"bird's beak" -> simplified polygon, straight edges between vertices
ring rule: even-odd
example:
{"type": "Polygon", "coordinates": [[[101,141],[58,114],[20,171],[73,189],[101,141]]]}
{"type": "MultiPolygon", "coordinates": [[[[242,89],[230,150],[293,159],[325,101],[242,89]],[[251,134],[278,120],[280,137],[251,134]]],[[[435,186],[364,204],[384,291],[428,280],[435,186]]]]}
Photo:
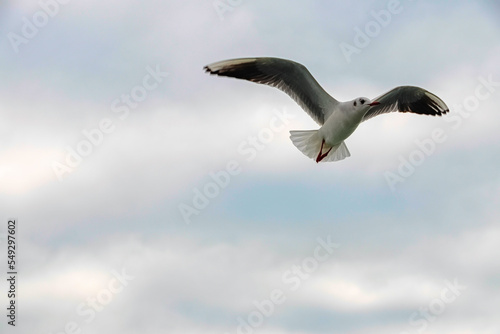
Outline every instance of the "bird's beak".
{"type": "Polygon", "coordinates": [[[368,104],[369,106],[373,106],[378,105],[381,103],[376,101],[375,101],[373,102],[368,104]]]}

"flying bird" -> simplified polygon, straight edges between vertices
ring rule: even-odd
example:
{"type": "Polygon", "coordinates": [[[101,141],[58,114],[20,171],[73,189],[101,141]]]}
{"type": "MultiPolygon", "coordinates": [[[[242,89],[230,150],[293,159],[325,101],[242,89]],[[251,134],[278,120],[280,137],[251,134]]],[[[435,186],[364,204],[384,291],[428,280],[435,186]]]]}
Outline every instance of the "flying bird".
{"type": "Polygon", "coordinates": [[[205,71],[211,74],[242,79],[275,87],[286,93],[302,107],[321,127],[317,130],[290,130],[290,137],[294,145],[304,154],[318,162],[339,161],[351,155],[344,141],[353,133],[360,123],[380,114],[399,111],[433,116],[446,114],[449,110],[446,104],[437,96],[422,88],[413,86],[399,86],[371,100],[365,97],[359,97],[351,101],[341,102],[329,95],[318,83],[305,66],[294,61],[278,58],[263,57],[259,58],[247,58],[233,59],[216,62],[204,67],[205,71]]]}

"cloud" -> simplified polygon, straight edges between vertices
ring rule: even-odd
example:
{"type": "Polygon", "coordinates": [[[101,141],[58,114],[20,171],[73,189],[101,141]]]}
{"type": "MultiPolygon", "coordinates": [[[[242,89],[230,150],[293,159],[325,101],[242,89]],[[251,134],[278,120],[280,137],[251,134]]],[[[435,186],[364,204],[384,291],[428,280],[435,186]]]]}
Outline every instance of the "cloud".
{"type": "MultiPolygon", "coordinates": [[[[387,322],[380,327],[397,326],[400,331],[417,329],[407,321],[410,315],[440,296],[447,285],[446,281],[466,286],[454,301],[447,304],[447,311],[428,326],[434,330],[445,324],[459,323],[469,329],[477,307],[493,316],[493,300],[485,297],[497,289],[494,279],[498,272],[494,265],[499,231],[493,224],[483,228],[475,228],[454,236],[431,237],[392,254],[374,249],[363,254],[355,251],[355,245],[343,245],[308,278],[303,279],[297,290],[290,289],[291,285],[283,280],[283,275],[295,265],[301,265],[304,259],[313,255],[315,241],[310,239],[301,254],[294,256],[265,244],[253,241],[238,244],[222,243],[211,244],[185,237],[161,236],[146,239],[135,236],[121,236],[116,238],[97,240],[91,249],[66,246],[43,256],[43,267],[25,274],[23,288],[27,292],[24,302],[27,312],[32,313],[37,304],[49,298],[53,301],[46,306],[51,312],[63,304],[71,311],[66,314],[90,330],[99,330],[106,324],[118,329],[124,314],[135,314],[140,320],[151,312],[158,315],[157,321],[143,324],[143,330],[152,330],[161,324],[165,330],[179,330],[179,328],[236,331],[238,315],[244,318],[255,309],[254,302],[260,303],[267,298],[273,289],[281,289],[286,295],[286,299],[266,321],[264,326],[281,330],[288,327],[285,315],[298,309],[308,312],[313,310],[336,317],[353,313],[365,321],[364,325],[368,330],[371,322],[379,326],[369,314],[386,312],[387,322]],[[78,305],[108,286],[113,270],[120,272],[124,268],[126,274],[134,277],[128,284],[102,311],[96,312],[96,320],[87,323],[75,311],[78,305]],[[121,314],[106,309],[121,310],[121,314]]],[[[30,326],[36,326],[43,322],[61,328],[65,320],[46,322],[41,315],[30,326]]],[[[360,321],[349,317],[342,323],[346,326],[352,326],[360,321]]],[[[30,268],[40,257],[31,259],[25,266],[30,268]]],[[[27,244],[26,250],[34,250],[33,244],[27,244]]],[[[314,330],[308,324],[303,331],[314,330]]],[[[126,334],[133,329],[122,328],[126,334]]],[[[56,328],[39,327],[49,331],[56,328]]],[[[446,333],[452,332],[444,327],[446,333]]]]}

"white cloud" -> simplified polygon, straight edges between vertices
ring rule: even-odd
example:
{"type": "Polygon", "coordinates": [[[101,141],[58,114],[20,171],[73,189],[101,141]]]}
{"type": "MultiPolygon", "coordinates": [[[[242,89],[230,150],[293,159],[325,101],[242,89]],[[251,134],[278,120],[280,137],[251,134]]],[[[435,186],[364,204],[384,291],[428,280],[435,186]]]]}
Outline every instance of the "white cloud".
{"type": "MultiPolygon", "coordinates": [[[[122,329],[117,317],[132,313],[139,318],[145,317],[152,312],[161,317],[142,328],[147,331],[161,324],[165,330],[178,330],[183,326],[194,333],[219,329],[234,332],[237,325],[236,316],[245,317],[256,308],[253,303],[267,299],[272,289],[283,289],[287,300],[281,305],[275,305],[275,314],[265,321],[278,331],[284,324],[276,319],[298,307],[302,309],[320,309],[331,314],[353,312],[360,315],[388,311],[407,313],[402,319],[394,315],[387,320],[402,331],[415,328],[410,326],[406,320],[412,312],[440,297],[446,280],[467,286],[453,303],[448,304],[447,312],[430,325],[431,332],[441,329],[448,334],[454,322],[483,334],[474,319],[477,307],[483,310],[486,316],[494,316],[493,302],[499,298],[495,284],[488,283],[498,275],[495,256],[499,251],[497,242],[500,232],[493,224],[485,228],[470,230],[454,237],[433,237],[405,249],[398,254],[387,254],[377,251],[354,258],[350,251],[356,246],[342,246],[307,279],[303,280],[297,291],[292,291],[281,277],[293,265],[301,264],[304,258],[312,256],[315,243],[312,239],[299,258],[287,255],[260,242],[252,241],[237,244],[221,243],[211,244],[185,237],[163,236],[146,239],[123,237],[98,241],[90,248],[72,247],[59,248],[46,258],[43,268],[24,274],[22,287],[24,292],[23,303],[30,313],[41,306],[51,312],[62,302],[73,311],[68,315],[76,319],[81,318],[74,310],[81,303],[107,286],[112,269],[126,268],[126,273],[135,277],[108,307],[112,309],[120,308],[120,313],[101,311],[97,316],[97,320],[85,325],[88,330],[99,331],[104,322],[108,328],[122,329]],[[207,312],[212,317],[207,317],[195,310],[207,312]]],[[[37,317],[37,321],[29,325],[36,326],[44,317],[37,317]]],[[[31,261],[23,265],[27,267],[36,264],[31,261]]]]}

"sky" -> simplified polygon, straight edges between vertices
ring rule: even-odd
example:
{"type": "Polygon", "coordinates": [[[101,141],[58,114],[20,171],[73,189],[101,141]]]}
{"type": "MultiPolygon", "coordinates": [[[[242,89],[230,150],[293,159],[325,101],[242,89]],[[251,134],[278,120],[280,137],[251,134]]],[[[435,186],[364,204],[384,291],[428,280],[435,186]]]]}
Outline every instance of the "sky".
{"type": "Polygon", "coordinates": [[[135,1],[6,0],[0,6],[0,296],[2,333],[72,334],[76,333],[283,334],[358,333],[499,334],[500,268],[497,255],[500,251],[500,136],[498,131],[500,90],[500,6],[488,1],[367,0],[354,2],[233,0],[135,1]],[[361,125],[346,142],[352,156],[339,162],[317,164],[292,146],[288,131],[315,129],[319,126],[288,96],[277,89],[233,79],[204,74],[204,65],[225,59],[261,56],[282,57],[305,65],[327,92],[342,102],[361,96],[373,98],[399,85],[421,86],[443,99],[451,111],[442,117],[392,113],[378,116],[361,125]],[[16,220],[16,298],[9,297],[8,252],[8,220],[16,220]],[[16,310],[15,327],[10,326],[7,307],[14,299],[16,310]]]}

